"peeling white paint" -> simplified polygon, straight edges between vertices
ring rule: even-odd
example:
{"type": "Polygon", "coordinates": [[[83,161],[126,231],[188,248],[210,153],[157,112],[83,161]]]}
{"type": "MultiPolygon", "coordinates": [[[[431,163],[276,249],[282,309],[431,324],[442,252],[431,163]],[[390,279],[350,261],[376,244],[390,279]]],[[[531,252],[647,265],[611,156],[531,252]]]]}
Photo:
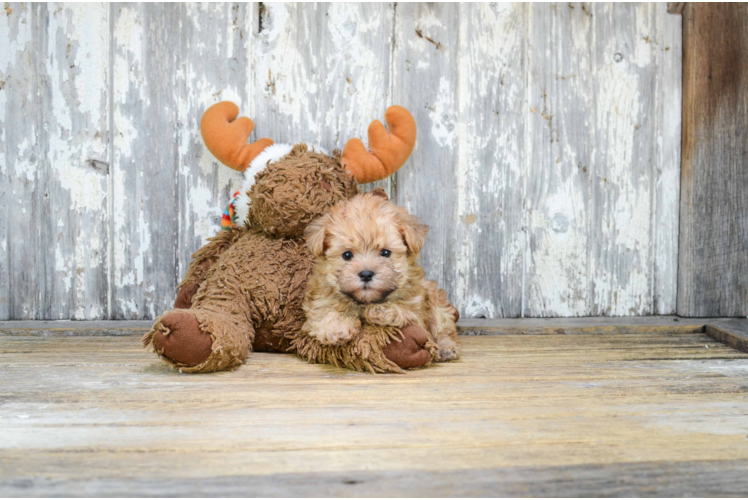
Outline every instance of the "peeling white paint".
{"type": "Polygon", "coordinates": [[[113,42],[118,49],[125,49],[129,57],[135,57],[132,63],[139,63],[139,58],[143,51],[142,48],[143,39],[142,24],[135,9],[126,6],[119,9],[118,16],[114,27],[113,38],[113,42]]]}
{"type": "Polygon", "coordinates": [[[133,261],[134,280],[136,284],[143,284],[146,278],[145,267],[146,257],[150,251],[151,240],[150,223],[145,218],[145,213],[141,210],[138,214],[138,225],[137,223],[139,242],[138,240],[137,252],[133,261]]]}
{"type": "MultiPolygon", "coordinates": [[[[32,220],[42,217],[29,199],[44,200],[58,218],[52,232],[34,243],[49,249],[25,251],[14,232],[0,240],[0,250],[29,265],[47,261],[53,282],[23,289],[28,296],[15,298],[14,316],[37,317],[43,300],[54,301],[54,316],[93,320],[109,314],[105,305],[92,299],[97,276],[110,264],[111,290],[126,292],[113,298],[112,309],[132,318],[158,315],[168,301],[152,273],[165,273],[175,280],[186,268],[189,254],[217,230],[215,221],[241,182],[241,174],[218,164],[199,138],[199,114],[213,102],[232,99],[257,124],[253,137],[270,137],[277,142],[311,141],[332,149],[357,136],[366,140],[367,126],[391,104],[405,105],[419,117],[417,153],[454,160],[453,170],[428,177],[429,166],[410,160],[393,181],[403,204],[420,214],[443,213],[445,220],[434,220],[424,257],[427,274],[439,277],[464,316],[630,314],[674,312],[678,238],[681,22],[661,5],[591,5],[591,13],[538,4],[479,4],[455,6],[265,4],[268,12],[260,34],[254,8],[199,4],[185,4],[174,19],[176,29],[189,29],[192,37],[184,51],[190,57],[177,63],[174,88],[165,92],[176,103],[151,102],[159,83],[148,71],[152,67],[150,6],[64,5],[14,7],[12,16],[0,16],[0,80],[11,82],[0,93],[0,175],[5,176],[5,210],[32,220]],[[174,115],[178,135],[163,133],[164,148],[175,148],[177,163],[173,186],[150,186],[146,167],[134,161],[152,138],[141,116],[154,106],[174,115]],[[170,216],[177,222],[177,268],[153,270],[157,231],[170,216]],[[151,215],[142,207],[163,189],[178,189],[178,208],[151,215]],[[48,105],[48,113],[31,119],[18,116],[19,102],[48,105]],[[32,8],[48,13],[48,25],[37,27],[31,22],[32,8]],[[40,46],[32,29],[47,29],[40,46]],[[109,152],[109,119],[113,124],[113,151],[109,152]],[[393,82],[419,82],[408,90],[393,82]],[[444,10],[460,14],[453,17],[438,15],[444,10]],[[114,15],[111,40],[108,15],[114,15]],[[37,96],[36,82],[46,82],[37,96]],[[51,252],[46,261],[38,251],[51,252]]],[[[0,269],[0,319],[9,314],[2,306],[8,278],[0,269]]]]}
{"type": "Polygon", "coordinates": [[[69,256],[63,253],[60,247],[58,245],[55,249],[55,270],[57,271],[58,275],[62,275],[62,280],[65,285],[65,289],[69,291],[72,285],[72,277],[71,272],[68,261],[69,256]]]}
{"type": "Polygon", "coordinates": [[[453,148],[455,144],[457,133],[457,129],[454,120],[454,112],[456,107],[454,102],[452,89],[450,83],[446,77],[441,77],[439,81],[439,88],[436,100],[430,109],[431,127],[431,134],[440,146],[453,148]]]}
{"type": "MultiPolygon", "coordinates": [[[[113,229],[111,236],[113,240],[112,248],[112,285],[115,289],[143,284],[143,240],[131,241],[130,224],[136,224],[141,238],[144,229],[140,223],[143,221],[142,202],[137,194],[128,191],[128,179],[137,173],[129,171],[130,166],[129,161],[140,139],[139,126],[127,112],[128,95],[133,89],[137,91],[142,102],[147,100],[143,83],[141,58],[143,51],[143,27],[137,11],[130,7],[122,7],[119,11],[114,24],[113,40],[114,48],[113,73],[118,75],[111,90],[115,106],[111,111],[113,115],[114,140],[113,163],[111,167],[111,198],[113,229]],[[130,221],[127,217],[130,212],[127,207],[140,206],[138,221],[130,221]]],[[[139,309],[133,300],[117,299],[116,308],[126,313],[137,315],[139,309]]]]}
{"type": "Polygon", "coordinates": [[[492,318],[496,317],[496,311],[493,302],[479,297],[470,297],[463,309],[465,317],[476,318],[492,318]]]}
{"type": "Polygon", "coordinates": [[[355,5],[340,3],[333,3],[329,7],[327,28],[334,51],[326,57],[329,70],[324,77],[324,88],[336,88],[337,99],[329,99],[329,107],[324,112],[323,126],[326,131],[323,137],[306,139],[331,149],[337,147],[342,148],[348,139],[355,137],[365,138],[370,122],[375,119],[383,120],[384,102],[381,90],[387,87],[388,59],[383,59],[376,43],[380,38],[380,34],[388,31],[389,24],[384,14],[390,9],[382,9],[377,5],[373,5],[370,13],[355,5]],[[326,137],[334,138],[331,143],[323,143],[326,137]]]}
{"type": "Polygon", "coordinates": [[[192,228],[195,234],[201,238],[203,244],[207,243],[207,239],[215,234],[216,228],[210,219],[209,214],[214,213],[222,213],[222,207],[219,206],[219,202],[214,200],[210,189],[199,183],[189,188],[189,198],[191,201],[190,207],[194,218],[192,228]]]}
{"type": "Polygon", "coordinates": [[[492,4],[474,4],[460,11],[460,40],[458,57],[459,79],[458,94],[459,110],[458,121],[457,206],[458,221],[455,236],[462,246],[454,249],[457,275],[453,300],[460,310],[493,317],[516,314],[515,310],[521,303],[521,289],[515,287],[515,278],[523,271],[521,266],[524,247],[524,234],[518,231],[520,222],[505,213],[511,194],[521,188],[522,169],[521,128],[506,116],[523,107],[525,81],[523,68],[513,59],[525,43],[525,33],[515,28],[527,18],[525,5],[492,4]],[[501,276],[488,282],[482,267],[475,264],[488,259],[498,261],[497,267],[501,276]],[[494,304],[489,308],[475,306],[487,302],[494,304]],[[482,299],[475,299],[476,294],[484,294],[482,299]],[[485,109],[488,101],[491,109],[485,109]]]}
{"type": "MultiPolygon", "coordinates": [[[[302,54],[292,40],[299,28],[292,15],[296,7],[290,4],[265,4],[268,13],[263,31],[254,37],[258,50],[252,54],[251,64],[257,79],[247,91],[248,95],[257,95],[272,102],[272,110],[287,124],[286,128],[289,133],[292,126],[296,129],[305,128],[308,134],[315,135],[319,133],[319,121],[311,114],[313,101],[317,100],[319,89],[316,78],[311,77],[314,66],[314,61],[302,54]]],[[[282,142],[292,142],[303,138],[293,138],[283,135],[272,139],[282,142]]]]}
{"type": "Polygon", "coordinates": [[[42,245],[54,251],[54,260],[44,283],[43,302],[50,319],[100,319],[105,317],[106,289],[103,283],[106,271],[107,194],[108,142],[107,138],[109,53],[108,5],[87,5],[47,4],[46,45],[37,47],[42,55],[39,71],[45,75],[45,85],[40,87],[39,97],[44,106],[44,137],[34,146],[40,150],[43,167],[45,210],[51,217],[57,218],[56,232],[44,232],[41,237],[42,245]]]}
{"type": "Polygon", "coordinates": [[[588,296],[586,286],[588,282],[582,270],[586,269],[586,255],[588,247],[587,218],[584,213],[583,192],[576,189],[572,178],[557,185],[557,191],[548,194],[543,200],[542,210],[533,210],[529,206],[529,229],[536,237],[531,253],[530,270],[534,279],[530,283],[528,301],[547,311],[552,315],[567,316],[577,316],[579,311],[586,307],[588,296]],[[554,231],[551,226],[552,219],[560,214],[568,225],[567,230],[562,232],[554,231]]]}
{"type": "Polygon", "coordinates": [[[65,164],[58,169],[61,186],[70,191],[73,205],[72,208],[77,211],[81,210],[100,211],[106,207],[106,188],[102,186],[103,180],[99,174],[83,167],[65,164]]]}
{"type": "Polygon", "coordinates": [[[14,161],[15,172],[18,177],[24,177],[28,181],[35,181],[37,174],[38,164],[32,142],[33,138],[24,138],[21,142],[17,144],[17,148],[18,154],[14,161]]]}
{"type": "Polygon", "coordinates": [[[108,15],[108,5],[66,4],[66,12],[72,12],[72,18],[68,24],[78,28],[74,30],[66,30],[69,36],[74,34],[74,38],[69,38],[68,43],[77,43],[74,62],[76,75],[74,81],[77,96],[76,103],[76,112],[85,116],[93,126],[100,122],[102,109],[101,102],[106,97],[106,86],[108,75],[108,49],[109,44],[108,15]]]}

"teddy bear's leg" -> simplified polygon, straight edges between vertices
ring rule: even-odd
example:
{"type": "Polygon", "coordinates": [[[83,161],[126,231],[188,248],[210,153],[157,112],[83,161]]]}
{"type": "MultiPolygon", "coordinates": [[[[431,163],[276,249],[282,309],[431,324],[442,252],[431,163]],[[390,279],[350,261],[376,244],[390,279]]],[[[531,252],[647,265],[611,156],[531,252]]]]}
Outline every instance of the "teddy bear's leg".
{"type": "Polygon", "coordinates": [[[239,235],[239,230],[221,230],[213,237],[209,238],[208,243],[192,254],[192,260],[182,281],[178,286],[178,291],[174,306],[176,309],[187,309],[191,307],[193,299],[210,268],[214,265],[222,253],[234,243],[239,235]]]}
{"type": "Polygon", "coordinates": [[[254,328],[245,317],[192,308],[187,310],[172,310],[158,318],[152,329],[143,337],[144,347],[150,347],[168,363],[184,372],[200,373],[226,370],[242,364],[249,353],[254,335],[254,328]]]}
{"type": "Polygon", "coordinates": [[[409,324],[401,329],[404,338],[399,342],[395,340],[392,341],[384,347],[383,352],[388,359],[403,369],[419,367],[427,365],[431,360],[431,354],[426,345],[429,338],[427,332],[417,324],[409,324]]]}

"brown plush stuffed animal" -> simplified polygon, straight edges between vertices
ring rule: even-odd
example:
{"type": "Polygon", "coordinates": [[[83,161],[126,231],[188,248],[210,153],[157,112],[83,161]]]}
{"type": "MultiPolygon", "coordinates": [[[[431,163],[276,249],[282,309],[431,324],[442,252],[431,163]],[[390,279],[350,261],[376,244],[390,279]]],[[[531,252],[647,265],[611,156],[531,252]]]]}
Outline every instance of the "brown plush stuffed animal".
{"type": "MultiPolygon", "coordinates": [[[[213,106],[204,113],[201,126],[206,146],[218,159],[231,167],[245,172],[244,186],[233,203],[236,226],[221,232],[195,253],[186,275],[180,286],[174,309],[157,318],[153,328],[143,338],[144,345],[152,348],[163,360],[185,372],[209,372],[233,368],[243,363],[250,351],[289,352],[291,340],[305,321],[302,302],[314,260],[303,239],[303,232],[309,223],[325,213],[339,201],[352,198],[357,192],[356,182],[369,182],[387,177],[406,161],[414,146],[416,134],[415,122],[408,111],[398,106],[391,107],[384,113],[390,132],[377,120],[369,128],[370,153],[357,138],[349,141],[342,155],[337,150],[330,154],[306,144],[275,144],[269,139],[261,139],[252,144],[246,142],[255,125],[247,118],[236,119],[239,108],[227,101],[213,106]]],[[[425,365],[431,360],[426,345],[427,335],[419,325],[408,325],[401,329],[392,328],[388,335],[389,342],[379,346],[376,353],[360,353],[367,367],[366,356],[386,356],[390,367],[408,368],[425,365]]]]}

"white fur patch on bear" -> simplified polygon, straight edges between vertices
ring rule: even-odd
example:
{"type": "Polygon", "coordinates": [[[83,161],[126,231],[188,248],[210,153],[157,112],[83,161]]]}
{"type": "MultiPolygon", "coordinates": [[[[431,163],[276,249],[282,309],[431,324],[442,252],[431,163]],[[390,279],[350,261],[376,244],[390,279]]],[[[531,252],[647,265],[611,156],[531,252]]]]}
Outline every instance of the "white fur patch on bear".
{"type": "Polygon", "coordinates": [[[250,200],[248,195],[246,191],[242,189],[233,201],[237,224],[240,228],[247,220],[250,200]]]}
{"type": "MultiPolygon", "coordinates": [[[[249,166],[244,172],[244,178],[241,189],[235,200],[234,208],[239,224],[245,223],[248,215],[250,200],[248,194],[254,184],[256,174],[264,170],[266,166],[279,160],[288,154],[295,145],[283,143],[276,143],[266,148],[252,160],[249,166]]],[[[329,155],[328,151],[316,145],[307,144],[308,149],[329,155]]]]}

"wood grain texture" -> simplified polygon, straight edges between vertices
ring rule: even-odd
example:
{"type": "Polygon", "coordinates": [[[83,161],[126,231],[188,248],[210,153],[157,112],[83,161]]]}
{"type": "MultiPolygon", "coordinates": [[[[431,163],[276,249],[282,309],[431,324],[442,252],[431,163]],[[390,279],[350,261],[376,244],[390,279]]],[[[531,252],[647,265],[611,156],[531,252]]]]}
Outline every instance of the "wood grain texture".
{"type": "Polygon", "coordinates": [[[715,324],[708,324],[705,329],[705,333],[716,340],[735,349],[739,350],[743,352],[748,352],[748,319],[734,319],[729,321],[725,321],[715,324]]]}
{"type": "Polygon", "coordinates": [[[112,73],[113,113],[113,159],[110,183],[112,192],[111,293],[110,318],[115,319],[153,318],[173,305],[177,280],[176,265],[178,214],[173,207],[178,207],[177,182],[179,154],[176,82],[179,35],[179,4],[109,4],[112,11],[113,49],[112,73]]]}
{"type": "Polygon", "coordinates": [[[168,497],[176,494],[210,497],[218,492],[225,497],[305,497],[313,494],[320,497],[382,497],[400,495],[404,497],[616,497],[741,497],[748,487],[745,470],[748,465],[746,460],[697,461],[676,462],[639,462],[619,464],[546,467],[513,467],[464,469],[437,473],[417,470],[355,471],[304,474],[236,475],[209,477],[142,479],[135,481],[118,478],[98,478],[70,481],[63,478],[36,478],[32,481],[24,478],[11,482],[7,488],[9,496],[50,496],[61,491],[86,492],[104,492],[113,497],[139,496],[152,497],[168,497]]]}
{"type": "Polygon", "coordinates": [[[44,194],[42,184],[44,153],[41,143],[44,134],[41,105],[38,97],[39,89],[38,67],[43,63],[43,24],[41,20],[46,7],[40,4],[13,4],[8,6],[12,11],[10,15],[0,15],[0,40],[4,41],[0,55],[0,173],[2,177],[0,188],[4,208],[0,216],[0,257],[0,319],[42,319],[44,299],[45,254],[37,250],[43,246],[42,223],[45,219],[42,208],[44,194]]]}
{"type": "MultiPolygon", "coordinates": [[[[728,327],[738,320],[727,318],[681,318],[673,316],[642,316],[638,317],[595,317],[573,318],[524,318],[462,319],[457,323],[458,333],[462,335],[533,335],[639,333],[699,333],[705,331],[705,326],[728,327]]],[[[71,336],[142,335],[148,331],[153,324],[150,320],[105,320],[101,321],[0,321],[0,335],[71,336]]]]}
{"type": "Polygon", "coordinates": [[[458,323],[458,330],[461,335],[572,335],[627,334],[634,333],[638,334],[653,333],[699,333],[704,331],[706,325],[720,326],[728,320],[721,318],[688,319],[670,316],[642,316],[621,318],[611,317],[557,318],[514,318],[492,319],[461,319],[458,323]]]}
{"type": "Polygon", "coordinates": [[[624,492],[638,496],[655,492],[733,492],[746,483],[736,473],[748,459],[745,386],[748,356],[714,341],[703,333],[622,335],[527,335],[464,338],[463,360],[401,375],[373,376],[305,363],[292,356],[255,353],[237,371],[197,376],[182,375],[165,367],[141,348],[136,338],[0,337],[0,369],[4,383],[0,389],[0,493],[5,496],[138,494],[229,495],[241,484],[251,488],[244,496],[272,491],[281,496],[297,493],[303,480],[304,495],[369,493],[387,496],[440,484],[437,496],[465,492],[487,497],[500,485],[517,494],[554,496],[624,492]]]}
{"type": "Polygon", "coordinates": [[[678,288],[678,314],[686,316],[722,315],[727,316],[748,316],[748,161],[746,117],[748,113],[748,72],[745,61],[748,56],[748,5],[743,3],[727,4],[688,3],[683,14],[684,61],[683,66],[683,126],[680,216],[680,242],[678,288]]]}
{"type": "Polygon", "coordinates": [[[9,5],[0,23],[5,47],[0,65],[0,119],[3,131],[0,169],[3,173],[3,214],[0,232],[0,253],[2,260],[0,279],[0,318],[64,318],[85,319],[105,316],[107,311],[107,241],[108,219],[107,202],[109,105],[108,100],[108,9],[103,5],[84,6],[72,4],[9,5]]]}
{"type": "Polygon", "coordinates": [[[523,199],[525,140],[525,98],[527,38],[524,27],[527,23],[527,7],[520,4],[478,4],[466,3],[459,6],[459,42],[458,53],[459,69],[458,130],[459,138],[456,187],[457,217],[451,230],[451,251],[454,255],[452,298],[461,305],[461,314],[466,317],[516,317],[522,315],[525,243],[523,199]]]}
{"type": "Polygon", "coordinates": [[[454,229],[457,225],[456,196],[459,132],[458,125],[459,39],[458,4],[401,3],[397,5],[395,21],[392,82],[393,102],[404,103],[414,116],[419,130],[415,148],[407,164],[395,176],[396,189],[394,201],[416,215],[429,226],[428,243],[421,252],[421,261],[428,278],[436,281],[454,298],[456,256],[453,249],[462,248],[462,242],[457,240],[454,229]]]}
{"type": "Polygon", "coordinates": [[[655,93],[656,104],[655,133],[656,156],[653,162],[655,172],[652,204],[654,257],[653,268],[653,313],[658,314],[672,314],[676,309],[677,302],[679,213],[681,152],[682,94],[682,18],[667,13],[664,6],[658,5],[656,9],[656,37],[652,46],[657,62],[656,88],[655,93]]]}
{"type": "Polygon", "coordinates": [[[671,79],[678,73],[678,29],[671,17],[663,20],[665,5],[649,4],[566,4],[532,5],[530,15],[529,118],[529,142],[526,191],[528,237],[525,316],[632,315],[672,312],[675,305],[676,249],[677,196],[673,196],[672,182],[680,165],[677,152],[678,120],[668,110],[681,99],[671,79]]]}
{"type": "MultiPolygon", "coordinates": [[[[308,142],[330,152],[342,148],[349,139],[357,137],[368,143],[367,128],[374,119],[383,120],[384,111],[390,103],[390,55],[392,48],[392,26],[393,6],[385,3],[357,4],[288,4],[263,3],[263,8],[254,22],[261,26],[254,35],[250,63],[251,77],[248,95],[252,96],[249,104],[250,114],[257,124],[256,137],[269,137],[278,142],[308,142]]],[[[383,181],[364,188],[383,187],[391,194],[390,181],[383,181]]]]}
{"type": "Polygon", "coordinates": [[[667,12],[670,14],[675,14],[680,15],[682,14],[685,7],[686,2],[667,2],[667,12]]]}
{"type": "Polygon", "coordinates": [[[40,167],[43,174],[40,223],[42,230],[45,265],[43,276],[44,305],[38,317],[54,319],[85,319],[106,317],[108,307],[108,183],[110,166],[109,141],[109,7],[105,4],[47,4],[41,10],[45,27],[42,56],[43,65],[38,66],[41,81],[40,98],[44,131],[39,138],[44,151],[40,167]]]}
{"type": "Polygon", "coordinates": [[[437,280],[466,318],[671,314],[675,311],[678,247],[681,17],[668,15],[666,4],[490,4],[442,5],[378,4],[191,4],[39,5],[10,3],[0,15],[0,34],[7,43],[0,54],[0,253],[0,319],[150,319],[169,307],[191,256],[217,228],[220,215],[242,176],[220,165],[200,141],[199,120],[203,111],[216,100],[232,100],[257,123],[252,139],[268,136],[279,142],[309,141],[332,151],[354,136],[365,139],[368,125],[394,103],[411,109],[420,128],[414,155],[394,177],[363,189],[380,186],[432,227],[421,261],[429,277],[437,280]]]}
{"type": "Polygon", "coordinates": [[[592,42],[595,24],[589,6],[556,4],[539,4],[529,6],[528,44],[533,50],[529,53],[526,115],[527,119],[528,149],[523,181],[527,235],[523,316],[580,316],[594,307],[590,294],[594,283],[589,252],[595,248],[590,224],[594,217],[593,184],[597,181],[594,174],[595,92],[594,86],[596,73],[592,42]]]}
{"type": "Polygon", "coordinates": [[[64,321],[0,321],[0,336],[85,336],[89,337],[98,336],[142,336],[150,329],[153,324],[152,320],[109,320],[87,321],[64,321]]]}
{"type": "Polygon", "coordinates": [[[656,164],[653,157],[656,152],[656,79],[657,61],[656,4],[622,4],[603,9],[596,6],[592,9],[594,26],[593,63],[597,70],[594,83],[594,118],[592,129],[595,147],[591,186],[593,205],[590,218],[591,244],[589,258],[591,277],[590,297],[593,314],[628,315],[651,314],[653,310],[654,248],[653,206],[656,164]]]}
{"type": "Polygon", "coordinates": [[[178,17],[180,23],[175,95],[176,101],[176,120],[179,149],[176,184],[178,232],[175,275],[180,282],[191,260],[191,255],[219,230],[222,214],[233,194],[240,188],[243,177],[241,173],[225,167],[208,151],[202,139],[199,120],[210,105],[223,100],[232,100],[243,107],[247,102],[249,72],[247,67],[252,30],[253,5],[249,4],[179,3],[178,17]]]}

